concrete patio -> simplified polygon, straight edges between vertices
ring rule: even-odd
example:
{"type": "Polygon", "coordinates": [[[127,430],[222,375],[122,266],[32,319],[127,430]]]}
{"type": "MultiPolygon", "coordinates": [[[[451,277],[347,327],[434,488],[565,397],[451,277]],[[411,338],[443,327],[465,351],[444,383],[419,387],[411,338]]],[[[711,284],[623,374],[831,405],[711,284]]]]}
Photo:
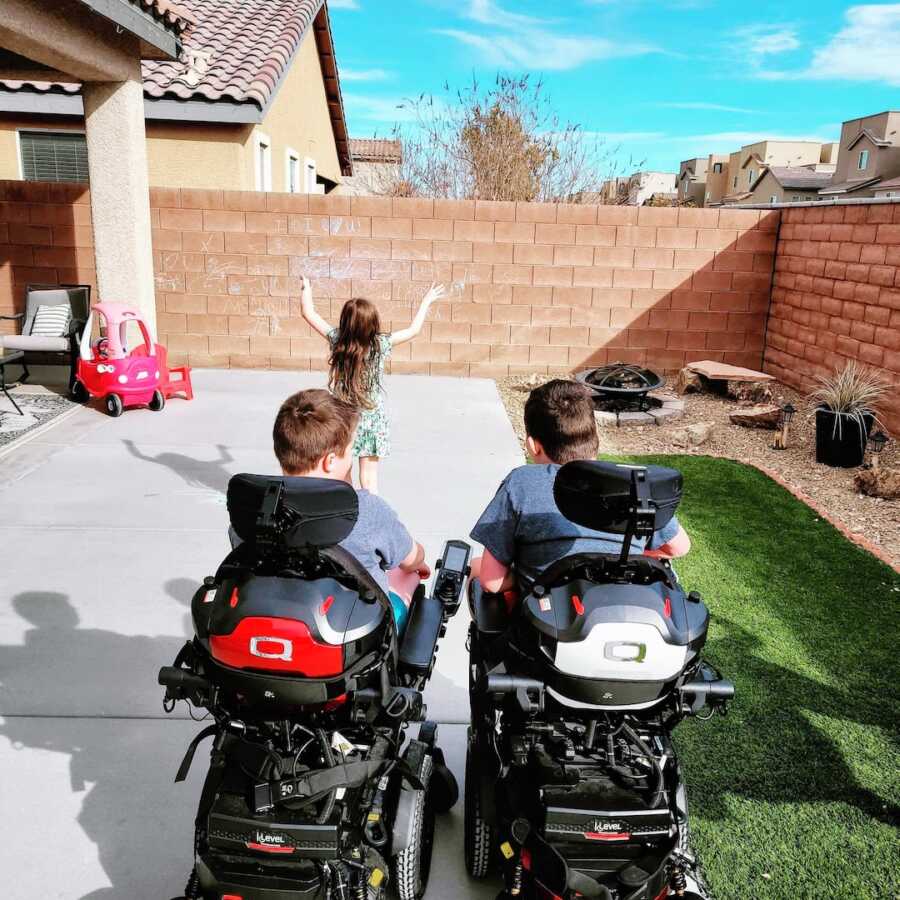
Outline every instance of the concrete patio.
{"type": "MultiPolygon", "coordinates": [[[[226,551],[224,489],[233,473],[277,471],[268,436],[277,406],[292,390],[324,383],[319,373],[195,371],[195,401],[171,400],[162,414],[133,409],[116,421],[95,409],[83,409],[0,458],[2,585],[0,592],[0,807],[0,865],[7,874],[5,896],[11,900],[102,897],[162,900],[180,894],[189,867],[193,814],[204,769],[205,750],[199,754],[186,786],[171,783],[186,744],[200,727],[189,720],[182,704],[170,718],[164,715],[155,676],[160,665],[169,663],[190,631],[188,604],[196,584],[216,567],[226,551]]],[[[492,381],[395,375],[387,384],[393,415],[395,453],[384,463],[380,489],[434,560],[445,538],[464,537],[505,473],[523,460],[492,381]]],[[[430,717],[439,721],[448,759],[462,784],[465,723],[467,717],[465,633],[469,618],[464,605],[448,630],[427,695],[430,717]]],[[[465,875],[462,857],[462,803],[439,821],[429,898],[494,897],[498,886],[475,884],[465,875]]]]}

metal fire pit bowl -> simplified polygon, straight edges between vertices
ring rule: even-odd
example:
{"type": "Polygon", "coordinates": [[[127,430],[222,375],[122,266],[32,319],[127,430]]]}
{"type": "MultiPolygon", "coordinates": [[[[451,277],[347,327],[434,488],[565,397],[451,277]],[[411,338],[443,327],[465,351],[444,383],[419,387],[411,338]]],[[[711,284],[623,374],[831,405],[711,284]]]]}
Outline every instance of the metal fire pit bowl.
{"type": "Polygon", "coordinates": [[[644,412],[648,407],[647,393],[664,386],[664,378],[651,370],[638,366],[619,362],[606,366],[587,370],[577,373],[575,377],[577,381],[584,384],[594,392],[595,407],[599,409],[616,410],[632,409],[644,412]]]}

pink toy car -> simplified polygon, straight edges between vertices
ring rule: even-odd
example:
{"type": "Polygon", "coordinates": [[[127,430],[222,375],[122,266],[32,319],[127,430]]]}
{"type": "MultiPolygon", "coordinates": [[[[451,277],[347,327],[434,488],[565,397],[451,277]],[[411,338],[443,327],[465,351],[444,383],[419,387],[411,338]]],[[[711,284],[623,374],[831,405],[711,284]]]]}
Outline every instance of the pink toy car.
{"type": "Polygon", "coordinates": [[[104,398],[107,411],[113,417],[119,417],[125,408],[145,405],[156,412],[165,406],[165,395],[161,387],[163,381],[162,372],[165,368],[165,348],[153,342],[148,329],[139,311],[124,304],[112,303],[99,303],[94,306],[83,332],[76,372],[75,396],[86,400],[88,396],[104,398]],[[98,315],[103,333],[99,339],[91,340],[94,314],[98,315]],[[129,348],[126,340],[140,337],[136,346],[129,348]]]}

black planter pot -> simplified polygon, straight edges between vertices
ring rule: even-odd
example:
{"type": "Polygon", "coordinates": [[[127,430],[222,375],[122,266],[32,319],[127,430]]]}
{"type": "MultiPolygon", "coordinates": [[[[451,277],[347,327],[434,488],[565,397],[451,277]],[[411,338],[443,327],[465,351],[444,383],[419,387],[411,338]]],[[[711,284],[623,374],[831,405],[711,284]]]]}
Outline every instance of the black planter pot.
{"type": "Polygon", "coordinates": [[[816,411],[816,461],[833,467],[850,468],[858,467],[863,463],[868,437],[874,422],[874,414],[863,414],[865,428],[864,432],[857,418],[844,414],[838,414],[825,407],[819,407],[816,411]],[[841,421],[836,421],[839,416],[841,421]]]}

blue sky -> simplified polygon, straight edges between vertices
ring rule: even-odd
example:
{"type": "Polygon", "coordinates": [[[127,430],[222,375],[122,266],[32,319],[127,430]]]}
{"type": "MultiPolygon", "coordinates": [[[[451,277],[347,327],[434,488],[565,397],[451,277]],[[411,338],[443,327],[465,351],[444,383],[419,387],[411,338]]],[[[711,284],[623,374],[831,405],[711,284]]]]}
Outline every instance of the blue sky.
{"type": "Polygon", "coordinates": [[[390,136],[393,124],[408,114],[397,105],[423,92],[439,94],[445,81],[462,86],[474,75],[489,80],[497,71],[541,74],[562,117],[604,136],[624,161],[630,157],[648,168],[675,171],[681,158],[731,150],[761,137],[837,140],[842,120],[900,107],[900,3],[855,5],[825,0],[812,4],[773,2],[736,3],[701,0],[563,0],[555,3],[508,0],[330,0],[329,4],[349,124],[352,136],[390,136]]]}

